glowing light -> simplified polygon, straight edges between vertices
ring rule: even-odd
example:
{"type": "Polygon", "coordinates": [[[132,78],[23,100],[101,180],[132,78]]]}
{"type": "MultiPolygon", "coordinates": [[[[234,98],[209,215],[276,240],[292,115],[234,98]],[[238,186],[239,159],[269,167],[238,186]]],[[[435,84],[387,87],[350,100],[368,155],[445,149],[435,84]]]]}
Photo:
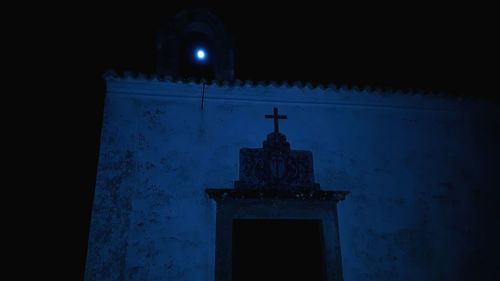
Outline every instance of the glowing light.
{"type": "Polygon", "coordinates": [[[196,58],[199,60],[204,60],[206,56],[206,54],[204,50],[202,49],[197,49],[196,52],[196,58]]]}

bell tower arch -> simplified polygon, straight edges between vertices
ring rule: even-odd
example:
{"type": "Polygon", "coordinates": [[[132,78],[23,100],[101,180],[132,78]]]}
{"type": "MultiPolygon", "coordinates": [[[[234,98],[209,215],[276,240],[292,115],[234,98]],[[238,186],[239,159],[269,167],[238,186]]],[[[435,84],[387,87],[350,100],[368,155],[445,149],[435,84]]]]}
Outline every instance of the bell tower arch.
{"type": "Polygon", "coordinates": [[[157,36],[157,72],[162,75],[223,80],[234,80],[234,61],[233,40],[226,32],[225,28],[222,22],[214,13],[207,9],[203,8],[193,8],[180,11],[161,29],[157,36]]]}

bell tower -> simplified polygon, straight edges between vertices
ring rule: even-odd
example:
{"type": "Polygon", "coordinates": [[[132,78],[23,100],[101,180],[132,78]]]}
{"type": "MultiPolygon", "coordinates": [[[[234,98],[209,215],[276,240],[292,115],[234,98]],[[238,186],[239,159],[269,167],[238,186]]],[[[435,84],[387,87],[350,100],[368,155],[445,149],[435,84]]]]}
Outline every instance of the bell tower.
{"type": "Polygon", "coordinates": [[[157,34],[157,73],[163,75],[170,75],[176,77],[181,77],[200,78],[222,80],[234,80],[234,61],[233,42],[226,32],[225,28],[220,19],[209,10],[204,8],[192,8],[179,11],[157,34]]]}

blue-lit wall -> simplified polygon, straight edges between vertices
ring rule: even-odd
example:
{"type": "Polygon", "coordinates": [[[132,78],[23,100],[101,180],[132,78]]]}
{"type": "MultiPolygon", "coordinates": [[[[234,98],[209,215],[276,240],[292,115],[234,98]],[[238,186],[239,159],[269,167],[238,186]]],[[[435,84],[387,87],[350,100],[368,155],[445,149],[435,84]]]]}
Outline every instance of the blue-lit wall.
{"type": "Polygon", "coordinates": [[[204,106],[201,110],[202,85],[198,84],[127,78],[108,76],[104,119],[86,270],[86,280],[213,280],[215,249],[215,203],[204,194],[205,188],[231,188],[238,177],[239,149],[243,147],[260,148],[265,137],[273,128],[273,122],[264,118],[277,105],[280,113],[288,115],[288,119],[280,122],[280,128],[294,149],[312,150],[316,180],[324,190],[348,190],[351,194],[338,205],[341,247],[345,280],[476,280],[479,272],[494,273],[495,242],[498,196],[499,123],[498,106],[479,101],[447,97],[299,87],[209,85],[205,89],[204,106]]]}

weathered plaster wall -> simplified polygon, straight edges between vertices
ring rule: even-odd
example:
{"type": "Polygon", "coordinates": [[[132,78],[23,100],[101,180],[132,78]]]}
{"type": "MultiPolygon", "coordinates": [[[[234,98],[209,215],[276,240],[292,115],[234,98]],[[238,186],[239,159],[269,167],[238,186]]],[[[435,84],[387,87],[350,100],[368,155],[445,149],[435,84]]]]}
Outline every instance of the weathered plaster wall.
{"type": "Polygon", "coordinates": [[[477,272],[491,272],[495,270],[491,257],[498,257],[491,242],[498,233],[493,227],[498,209],[498,177],[496,165],[500,155],[500,144],[498,106],[446,97],[373,93],[316,88],[210,85],[206,87],[203,111],[201,107],[202,84],[164,82],[109,76],[101,144],[100,158],[92,218],[85,280],[213,280],[214,273],[215,217],[215,203],[206,197],[204,188],[231,187],[238,177],[239,149],[243,147],[260,148],[265,137],[273,128],[272,121],[262,118],[276,107],[289,118],[280,122],[280,130],[285,134],[293,149],[312,150],[314,159],[315,178],[324,190],[348,190],[351,194],[338,205],[344,280],[454,280],[477,279],[477,272]]]}

